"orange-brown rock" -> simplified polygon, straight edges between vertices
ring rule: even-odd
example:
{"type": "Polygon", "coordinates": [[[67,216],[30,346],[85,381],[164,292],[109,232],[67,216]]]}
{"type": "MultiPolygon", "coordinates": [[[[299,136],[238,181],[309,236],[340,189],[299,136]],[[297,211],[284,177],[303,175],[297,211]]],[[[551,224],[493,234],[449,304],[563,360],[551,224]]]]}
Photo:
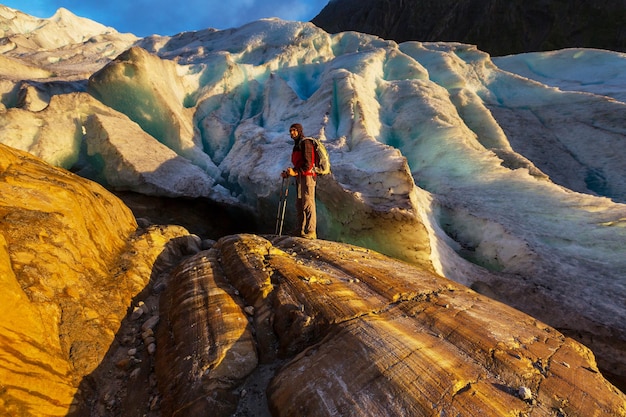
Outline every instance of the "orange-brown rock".
{"type": "Polygon", "coordinates": [[[130,210],[102,187],[63,170],[54,168],[28,154],[0,145],[0,309],[0,416],[65,416],[82,400],[78,389],[85,376],[91,373],[105,356],[119,329],[134,296],[144,289],[154,271],[155,261],[174,237],[188,234],[183,228],[163,228],[140,234],[135,233],[137,224],[130,210]]]}
{"type": "Polygon", "coordinates": [[[285,364],[275,374],[266,391],[271,416],[428,416],[441,415],[464,416],[626,416],[626,397],[603,378],[589,349],[535,319],[455,283],[418,268],[371,251],[343,244],[286,237],[263,238],[255,235],[238,235],[222,238],[211,250],[201,252],[182,263],[171,275],[167,291],[162,295],[156,360],[163,415],[198,416],[207,414],[229,416],[237,411],[250,413],[240,405],[256,367],[265,364],[285,364]]]}

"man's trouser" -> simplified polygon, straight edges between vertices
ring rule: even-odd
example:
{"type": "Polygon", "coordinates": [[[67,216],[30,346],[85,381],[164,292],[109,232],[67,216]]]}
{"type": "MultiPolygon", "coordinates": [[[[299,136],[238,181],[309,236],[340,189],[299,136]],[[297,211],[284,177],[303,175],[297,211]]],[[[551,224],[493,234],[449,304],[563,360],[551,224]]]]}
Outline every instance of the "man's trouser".
{"type": "Polygon", "coordinates": [[[316,212],[315,197],[316,177],[312,176],[298,175],[296,183],[297,185],[297,191],[296,206],[298,227],[301,235],[308,235],[316,233],[316,212]]]}

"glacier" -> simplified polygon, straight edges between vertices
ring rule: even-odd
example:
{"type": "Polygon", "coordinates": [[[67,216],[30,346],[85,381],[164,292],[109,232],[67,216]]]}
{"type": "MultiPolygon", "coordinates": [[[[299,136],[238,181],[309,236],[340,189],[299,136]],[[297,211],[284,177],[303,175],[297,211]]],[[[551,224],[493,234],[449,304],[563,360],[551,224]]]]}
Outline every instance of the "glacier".
{"type": "MultiPolygon", "coordinates": [[[[473,46],[457,43],[394,42],[355,32],[331,35],[309,23],[263,19],[234,29],[187,32],[170,37],[153,36],[141,39],[92,25],[88,37],[40,35],[34,23],[23,33],[16,24],[3,48],[0,88],[0,141],[116,190],[179,198],[203,198],[245,210],[259,226],[255,233],[273,233],[281,183],[280,172],[289,165],[291,142],[287,131],[290,123],[301,122],[307,135],[321,137],[329,150],[333,174],[318,181],[318,237],[367,247],[431,270],[524,311],[591,346],[604,370],[611,367],[617,375],[626,375],[626,308],[626,117],[624,54],[608,51],[577,49],[493,58],[473,46]]],[[[65,12],[56,19],[73,20],[65,12]]]]}

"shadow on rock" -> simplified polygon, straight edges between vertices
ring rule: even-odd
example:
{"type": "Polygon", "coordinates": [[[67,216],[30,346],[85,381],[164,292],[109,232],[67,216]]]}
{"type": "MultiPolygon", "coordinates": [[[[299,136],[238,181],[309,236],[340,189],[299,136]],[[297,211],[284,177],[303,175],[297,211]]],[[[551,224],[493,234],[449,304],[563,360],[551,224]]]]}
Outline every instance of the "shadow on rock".
{"type": "Polygon", "coordinates": [[[159,408],[160,397],[154,372],[155,363],[154,358],[156,347],[155,331],[159,320],[159,296],[166,289],[168,273],[184,259],[200,251],[202,242],[196,237],[188,235],[175,238],[169,241],[154,263],[149,282],[143,290],[134,297],[115,337],[105,356],[97,368],[82,380],[74,402],[79,406],[70,416],[137,416],[156,417],[161,415],[159,408]]]}

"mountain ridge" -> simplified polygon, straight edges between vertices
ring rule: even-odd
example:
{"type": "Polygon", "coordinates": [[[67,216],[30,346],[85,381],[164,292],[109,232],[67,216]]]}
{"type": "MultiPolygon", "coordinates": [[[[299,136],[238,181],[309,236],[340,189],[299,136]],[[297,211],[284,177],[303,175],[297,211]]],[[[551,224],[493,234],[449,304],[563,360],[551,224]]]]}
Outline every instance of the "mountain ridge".
{"type": "Polygon", "coordinates": [[[500,0],[338,0],[329,2],[311,22],[331,33],[352,30],[375,35],[400,42],[411,40],[429,42],[438,41],[467,43],[475,45],[480,49],[496,56],[579,47],[604,49],[622,52],[626,51],[626,32],[623,28],[626,21],[626,2],[622,0],[604,0],[593,2],[582,0],[563,1],[533,0],[512,1],[500,0]]]}

